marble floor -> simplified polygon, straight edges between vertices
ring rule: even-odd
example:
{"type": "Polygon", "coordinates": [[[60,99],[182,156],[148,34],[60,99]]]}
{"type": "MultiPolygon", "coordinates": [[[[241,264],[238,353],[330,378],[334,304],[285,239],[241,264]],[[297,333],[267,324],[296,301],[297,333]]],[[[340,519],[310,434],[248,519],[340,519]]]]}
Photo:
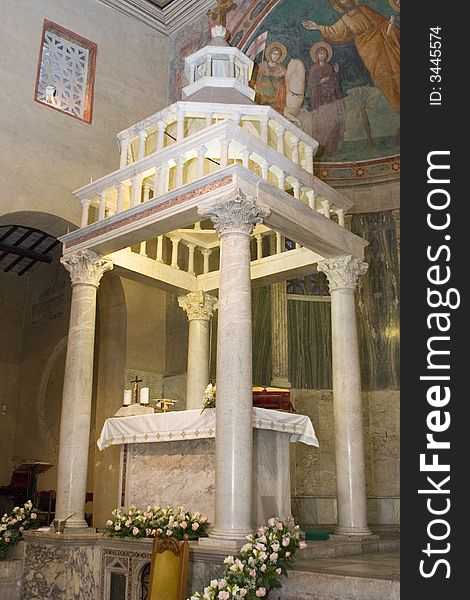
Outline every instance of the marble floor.
{"type": "Polygon", "coordinates": [[[383,579],[400,581],[400,556],[399,552],[382,552],[378,551],[367,553],[333,558],[301,560],[297,561],[294,568],[297,571],[306,571],[320,573],[340,575],[347,575],[355,577],[364,577],[376,579],[383,579]]]}

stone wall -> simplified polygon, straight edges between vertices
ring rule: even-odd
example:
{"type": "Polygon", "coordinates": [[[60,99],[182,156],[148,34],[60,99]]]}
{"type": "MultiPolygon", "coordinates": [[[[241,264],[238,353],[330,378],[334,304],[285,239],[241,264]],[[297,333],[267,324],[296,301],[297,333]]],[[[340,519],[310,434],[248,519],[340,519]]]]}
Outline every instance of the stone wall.
{"type": "MultiPolygon", "coordinates": [[[[298,522],[304,525],[336,523],[336,474],[333,411],[333,393],[329,390],[291,390],[297,412],[308,415],[311,419],[320,444],[319,449],[296,443],[294,449],[292,478],[293,512],[298,522]]],[[[366,460],[366,476],[369,524],[394,525],[399,524],[399,430],[400,426],[399,411],[399,392],[394,389],[363,392],[364,433],[366,460]]]]}
{"type": "Polygon", "coordinates": [[[0,272],[0,328],[2,332],[0,339],[0,362],[2,366],[0,370],[0,387],[2,391],[0,403],[0,486],[9,484],[13,466],[11,452],[14,440],[18,402],[18,392],[21,370],[22,345],[24,330],[25,306],[29,280],[16,277],[0,272]]]}
{"type": "Polygon", "coordinates": [[[78,3],[62,0],[19,0],[2,4],[2,18],[0,24],[1,80],[5,92],[0,116],[2,180],[0,195],[0,214],[34,210],[58,215],[72,223],[79,224],[81,205],[72,195],[72,191],[117,168],[120,162],[115,134],[164,107],[167,99],[168,38],[143,24],[93,0],[82,0],[78,3]],[[97,56],[94,95],[93,121],[90,125],[33,101],[43,22],[46,18],[97,44],[97,56]]]}

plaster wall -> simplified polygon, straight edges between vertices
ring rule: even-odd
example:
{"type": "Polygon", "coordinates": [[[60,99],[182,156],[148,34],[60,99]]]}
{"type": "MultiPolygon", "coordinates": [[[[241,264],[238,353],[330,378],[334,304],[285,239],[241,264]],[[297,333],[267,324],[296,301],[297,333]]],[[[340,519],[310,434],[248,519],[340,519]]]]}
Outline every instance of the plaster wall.
{"type": "MultiPolygon", "coordinates": [[[[56,258],[51,265],[41,265],[34,273],[22,276],[27,287],[23,297],[24,334],[21,341],[21,360],[18,365],[15,396],[17,401],[14,443],[10,447],[10,454],[13,466],[25,460],[34,460],[52,463],[53,468],[38,477],[38,489],[56,489],[57,459],[62,392],[69,314],[71,288],[69,276],[56,258]]],[[[12,285],[15,275],[10,275],[8,286],[12,285]]]]}
{"type": "Polygon", "coordinates": [[[99,347],[96,364],[97,378],[96,421],[92,432],[91,447],[94,458],[94,468],[90,469],[94,474],[93,523],[95,527],[103,527],[112,510],[120,505],[120,499],[115,490],[119,490],[120,446],[114,446],[101,452],[97,448],[96,444],[105,420],[113,416],[122,404],[123,390],[131,387],[130,381],[137,375],[142,381],[141,386],[150,387],[150,399],[162,396],[162,385],[165,362],[166,293],[153,287],[148,286],[120,277],[115,271],[104,276],[99,291],[99,347]]]}
{"type": "Polygon", "coordinates": [[[0,374],[0,486],[9,485],[13,466],[11,452],[15,433],[16,421],[16,415],[18,407],[18,389],[20,378],[21,358],[25,315],[24,311],[29,280],[0,272],[0,329],[3,333],[0,337],[0,361],[1,365],[0,374]]]}
{"type": "Polygon", "coordinates": [[[74,224],[79,224],[81,208],[72,191],[116,169],[119,163],[116,133],[167,105],[168,39],[145,25],[93,0],[74,2],[63,0],[1,0],[0,40],[2,95],[0,160],[2,167],[0,194],[0,214],[32,209],[57,215],[74,224]],[[36,73],[44,17],[96,43],[97,53],[93,116],[91,125],[34,101],[36,73]]]}

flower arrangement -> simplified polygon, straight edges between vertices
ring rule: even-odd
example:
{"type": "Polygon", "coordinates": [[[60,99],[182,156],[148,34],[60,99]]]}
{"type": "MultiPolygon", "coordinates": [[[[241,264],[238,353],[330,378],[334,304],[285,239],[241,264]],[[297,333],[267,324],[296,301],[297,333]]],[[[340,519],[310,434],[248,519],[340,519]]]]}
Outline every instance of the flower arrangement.
{"type": "Polygon", "coordinates": [[[170,506],[164,507],[147,507],[147,511],[139,510],[133,506],[126,512],[116,509],[112,511],[113,519],[107,521],[105,531],[110,536],[117,537],[150,538],[155,537],[158,533],[159,537],[170,536],[182,541],[184,534],[188,535],[190,540],[207,536],[207,529],[209,525],[207,518],[198,512],[192,513],[181,507],[174,508],[170,506]]]}
{"type": "Polygon", "coordinates": [[[28,500],[23,507],[14,507],[11,513],[5,513],[0,521],[0,559],[5,558],[8,548],[18,543],[22,536],[22,532],[28,529],[33,529],[38,528],[40,524],[37,519],[37,509],[33,508],[32,502],[28,500]]]}
{"type": "Polygon", "coordinates": [[[281,575],[287,575],[287,567],[294,557],[296,550],[306,548],[306,543],[300,540],[300,533],[298,525],[291,529],[279,519],[271,518],[268,522],[268,526],[260,528],[257,532],[247,537],[248,543],[242,547],[239,559],[229,555],[224,561],[225,565],[224,578],[217,580],[212,580],[209,586],[205,588],[203,593],[197,592],[191,596],[191,600],[253,600],[268,596],[269,590],[281,586],[280,579],[281,575]]]}
{"type": "Polygon", "coordinates": [[[201,414],[205,409],[212,408],[216,408],[216,385],[213,386],[210,382],[205,389],[202,398],[202,407],[201,414]]]}

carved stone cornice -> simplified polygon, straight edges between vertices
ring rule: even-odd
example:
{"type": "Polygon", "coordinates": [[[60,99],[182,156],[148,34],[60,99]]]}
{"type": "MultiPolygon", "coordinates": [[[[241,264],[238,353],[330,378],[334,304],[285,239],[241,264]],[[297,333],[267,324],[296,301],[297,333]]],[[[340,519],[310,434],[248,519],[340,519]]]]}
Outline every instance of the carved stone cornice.
{"type": "Polygon", "coordinates": [[[205,294],[203,291],[189,292],[186,296],[182,296],[178,298],[179,306],[186,312],[189,321],[198,319],[210,321],[217,307],[217,298],[208,294],[205,294]]]}
{"type": "Polygon", "coordinates": [[[202,204],[198,209],[198,214],[203,218],[209,218],[213,223],[219,237],[225,234],[232,233],[242,233],[248,235],[252,234],[255,224],[262,223],[264,218],[270,214],[270,209],[257,204],[255,197],[251,195],[247,196],[240,189],[234,194],[232,194],[217,204],[202,204]]]}
{"type": "Polygon", "coordinates": [[[113,268],[113,262],[107,259],[104,259],[99,255],[89,250],[81,250],[63,257],[59,260],[69,273],[71,279],[72,285],[83,284],[95,286],[97,289],[104,273],[113,268]]]}
{"type": "Polygon", "coordinates": [[[359,276],[363,275],[367,272],[368,264],[361,259],[350,255],[344,255],[342,256],[324,260],[318,263],[317,267],[319,272],[324,272],[328,279],[330,292],[341,289],[355,290],[357,282],[359,276]]]}
{"type": "Polygon", "coordinates": [[[188,22],[200,15],[207,14],[207,10],[215,4],[215,0],[174,0],[171,2],[164,2],[156,3],[146,0],[97,0],[100,2],[126,15],[144,23],[153,29],[167,36],[176,32],[188,22]]]}

